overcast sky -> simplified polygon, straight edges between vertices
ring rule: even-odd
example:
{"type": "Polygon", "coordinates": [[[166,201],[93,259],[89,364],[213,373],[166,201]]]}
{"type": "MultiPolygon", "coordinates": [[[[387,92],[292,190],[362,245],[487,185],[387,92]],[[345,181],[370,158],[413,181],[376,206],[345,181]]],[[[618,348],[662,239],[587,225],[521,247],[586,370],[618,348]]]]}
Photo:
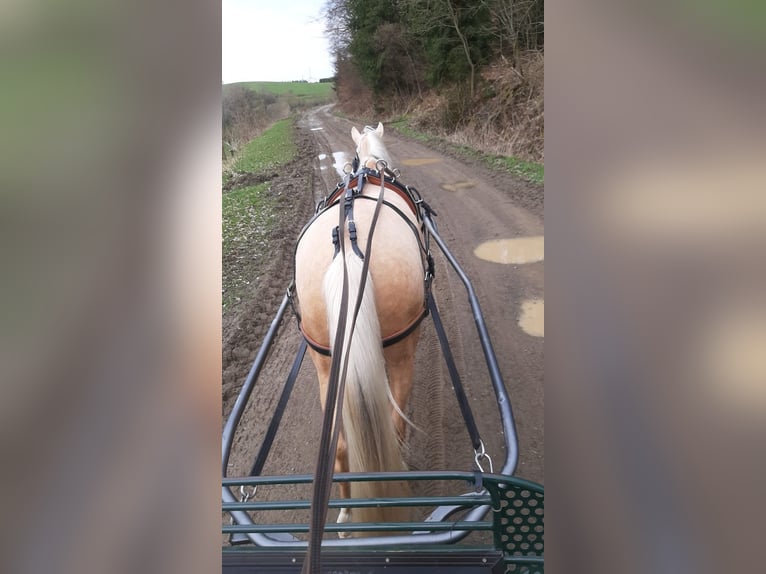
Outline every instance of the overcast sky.
{"type": "Polygon", "coordinates": [[[320,12],[325,0],[222,0],[222,82],[227,83],[243,81],[269,81],[316,80],[333,75],[332,63],[324,33],[324,24],[320,12]]]}

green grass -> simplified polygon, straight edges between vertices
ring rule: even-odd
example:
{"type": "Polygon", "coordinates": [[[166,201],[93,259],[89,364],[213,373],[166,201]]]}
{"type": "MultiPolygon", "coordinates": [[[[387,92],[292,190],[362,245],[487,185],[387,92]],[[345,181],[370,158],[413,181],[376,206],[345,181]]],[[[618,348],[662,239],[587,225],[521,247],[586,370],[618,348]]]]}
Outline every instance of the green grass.
{"type": "Polygon", "coordinates": [[[318,83],[290,82],[242,82],[241,84],[253,90],[261,92],[271,93],[275,95],[293,95],[299,97],[326,97],[330,98],[333,94],[333,83],[318,83]]]}
{"type": "Polygon", "coordinates": [[[335,99],[334,84],[327,82],[323,83],[293,82],[241,82],[222,86],[224,91],[234,86],[244,86],[252,90],[263,94],[267,93],[286,100],[291,107],[311,107],[329,103],[335,99]]]}
{"type": "Polygon", "coordinates": [[[482,154],[482,160],[489,164],[491,167],[506,171],[530,182],[540,185],[544,185],[544,165],[538,163],[525,161],[515,157],[499,156],[495,156],[487,154],[482,154]]]}
{"type": "Polygon", "coordinates": [[[388,124],[401,133],[413,139],[427,143],[433,143],[437,142],[447,145],[462,156],[481,161],[493,170],[508,172],[529,182],[540,185],[544,185],[544,164],[526,161],[518,158],[484,153],[467,146],[454,144],[436,136],[417,131],[410,126],[405,118],[401,118],[388,124]]]}
{"type": "Polygon", "coordinates": [[[255,280],[251,272],[257,262],[267,251],[268,239],[276,217],[274,200],[268,196],[269,182],[258,185],[236,189],[224,194],[222,199],[223,304],[224,311],[241,300],[251,282],[255,280]]]}
{"type": "Polygon", "coordinates": [[[406,118],[401,118],[397,120],[390,122],[390,126],[394,128],[401,133],[413,139],[427,143],[433,141],[439,140],[439,138],[413,129],[409,124],[406,118]]]}
{"type": "MultiPolygon", "coordinates": [[[[237,188],[222,195],[222,221],[223,311],[230,309],[248,295],[249,286],[257,279],[255,275],[262,259],[268,252],[268,241],[277,217],[276,202],[269,194],[269,182],[237,188]]],[[[298,151],[294,142],[293,117],[275,123],[259,137],[250,141],[241,151],[234,165],[234,171],[269,175],[292,160],[298,151]]],[[[224,184],[229,176],[225,171],[222,177],[224,184]]]]}
{"type": "Polygon", "coordinates": [[[280,167],[288,163],[295,157],[297,150],[293,140],[293,118],[288,118],[275,123],[260,136],[250,141],[243,149],[234,165],[234,170],[239,172],[258,173],[264,173],[276,170],[280,167]]]}
{"type": "Polygon", "coordinates": [[[304,82],[238,82],[234,84],[224,84],[223,89],[226,90],[231,86],[244,86],[258,92],[272,94],[276,96],[287,96],[301,100],[315,100],[319,102],[330,102],[335,96],[333,89],[334,84],[330,82],[316,82],[312,83],[304,82]]]}

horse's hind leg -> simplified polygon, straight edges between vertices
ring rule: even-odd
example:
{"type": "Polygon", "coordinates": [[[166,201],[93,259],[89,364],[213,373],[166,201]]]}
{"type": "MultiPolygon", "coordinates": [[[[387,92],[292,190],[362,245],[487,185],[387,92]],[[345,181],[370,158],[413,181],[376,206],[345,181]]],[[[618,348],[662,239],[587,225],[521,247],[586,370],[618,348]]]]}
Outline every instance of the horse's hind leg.
{"type": "MultiPolygon", "coordinates": [[[[325,408],[331,362],[330,358],[321,355],[310,349],[309,352],[316,369],[319,381],[320,400],[323,412],[325,408]]],[[[337,473],[349,472],[349,466],[347,444],[342,431],[338,438],[338,444],[335,459],[334,472],[337,473]]],[[[339,486],[341,498],[347,499],[351,498],[350,483],[346,482],[340,482],[339,486]]],[[[350,509],[345,508],[341,508],[337,521],[339,523],[350,522],[350,509]]],[[[351,535],[346,533],[339,533],[339,536],[344,538],[351,535]]]]}
{"type": "MultiPolygon", "coordinates": [[[[387,372],[392,395],[401,412],[405,412],[412,390],[416,347],[419,339],[420,327],[418,327],[404,340],[384,349],[384,353],[386,360],[387,372]]],[[[395,409],[392,409],[392,416],[400,439],[404,442],[406,429],[406,422],[395,409]]]]}
{"type": "MultiPolygon", "coordinates": [[[[336,457],[334,469],[335,473],[349,472],[349,465],[347,447],[345,438],[341,432],[338,438],[338,447],[336,453],[336,457]]],[[[345,523],[351,521],[351,509],[342,506],[337,519],[337,523],[345,523]]],[[[349,482],[340,482],[339,486],[341,498],[346,499],[350,499],[351,495],[349,482]]],[[[339,537],[344,538],[350,537],[352,533],[342,532],[338,532],[339,537]]]]}

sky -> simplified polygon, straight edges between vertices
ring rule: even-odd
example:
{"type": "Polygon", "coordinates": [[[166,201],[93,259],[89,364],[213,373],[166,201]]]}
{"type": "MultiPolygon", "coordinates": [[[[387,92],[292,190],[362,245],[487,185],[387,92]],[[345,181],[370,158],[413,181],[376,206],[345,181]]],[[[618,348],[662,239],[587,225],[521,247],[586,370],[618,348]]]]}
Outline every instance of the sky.
{"type": "Polygon", "coordinates": [[[328,43],[324,36],[324,22],[321,16],[321,10],[326,0],[222,0],[222,83],[245,81],[283,81],[302,80],[315,81],[334,74],[328,43]]]}

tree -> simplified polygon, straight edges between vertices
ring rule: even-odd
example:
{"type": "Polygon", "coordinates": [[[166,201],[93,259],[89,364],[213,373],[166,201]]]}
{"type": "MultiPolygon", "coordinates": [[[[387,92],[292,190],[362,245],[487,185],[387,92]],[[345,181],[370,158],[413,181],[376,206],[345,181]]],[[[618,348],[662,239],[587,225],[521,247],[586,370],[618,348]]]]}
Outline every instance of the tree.
{"type": "Polygon", "coordinates": [[[471,2],[467,0],[402,0],[401,9],[406,16],[413,34],[421,40],[428,56],[432,82],[437,85],[445,80],[459,80],[467,71],[470,94],[474,98],[478,68],[483,62],[489,59],[490,52],[491,18],[487,5],[481,2],[471,2]],[[462,63],[455,61],[459,57],[462,63]]]}

